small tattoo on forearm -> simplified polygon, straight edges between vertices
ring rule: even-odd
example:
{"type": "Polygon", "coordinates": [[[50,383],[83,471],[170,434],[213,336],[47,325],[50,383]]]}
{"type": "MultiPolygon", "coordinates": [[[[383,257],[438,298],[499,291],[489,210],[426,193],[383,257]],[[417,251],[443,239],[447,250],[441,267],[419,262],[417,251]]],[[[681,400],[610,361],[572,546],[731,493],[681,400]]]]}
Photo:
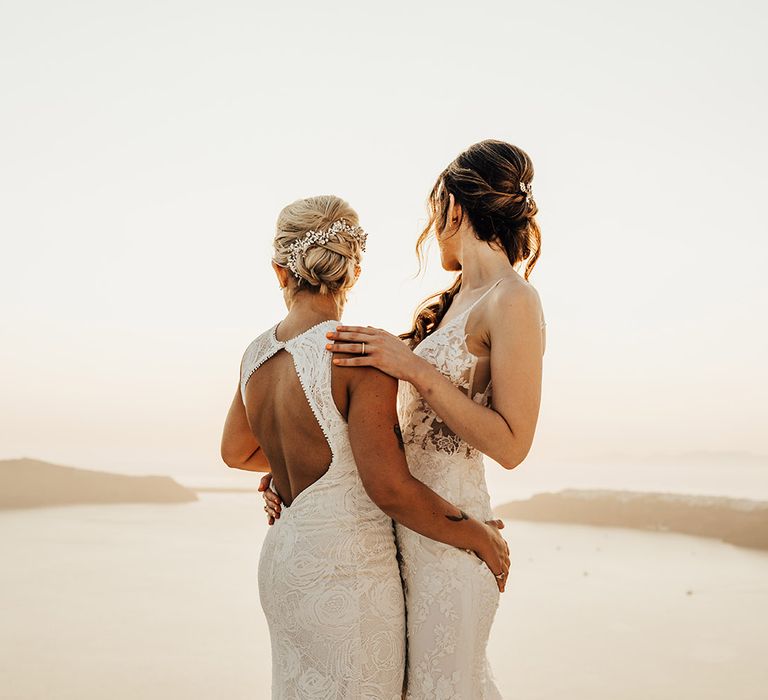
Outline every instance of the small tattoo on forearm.
{"type": "Polygon", "coordinates": [[[469,519],[469,516],[462,510],[460,510],[460,516],[458,516],[446,515],[445,517],[453,521],[459,521],[469,519]]]}
{"type": "Polygon", "coordinates": [[[393,430],[396,436],[400,449],[404,451],[404,443],[401,429],[398,423],[393,426],[393,430]]]}

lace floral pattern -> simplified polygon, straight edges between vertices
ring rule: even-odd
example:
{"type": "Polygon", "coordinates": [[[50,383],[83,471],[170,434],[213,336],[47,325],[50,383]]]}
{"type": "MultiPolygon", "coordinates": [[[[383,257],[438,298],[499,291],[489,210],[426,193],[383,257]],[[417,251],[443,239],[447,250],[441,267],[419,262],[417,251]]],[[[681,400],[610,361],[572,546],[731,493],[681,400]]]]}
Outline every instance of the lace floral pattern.
{"type": "MultiPolygon", "coordinates": [[[[492,572],[476,555],[426,538],[399,524],[395,524],[407,607],[407,698],[412,700],[501,699],[486,655],[487,643],[500,595],[492,572]]],[[[491,519],[492,513],[485,477],[483,455],[451,432],[410,383],[400,382],[398,410],[409,466],[414,476],[471,516],[483,520],[491,519]]],[[[420,343],[414,351],[433,365],[454,384],[479,403],[489,406],[491,398],[490,384],[480,392],[471,393],[478,358],[468,352],[465,341],[466,320],[479,298],[469,309],[438,329],[420,343]]]]}
{"type": "Polygon", "coordinates": [[[277,341],[274,327],[254,340],[245,351],[241,368],[241,391],[244,397],[247,382],[262,364],[283,348],[290,353],[307,400],[328,441],[333,457],[327,472],[295,497],[289,507],[283,506],[280,518],[269,529],[259,557],[258,584],[260,601],[269,626],[272,650],[272,698],[281,700],[382,698],[390,700],[401,699],[405,658],[405,608],[392,521],[367,497],[354,462],[345,422],[334,403],[331,388],[331,353],[325,350],[325,333],[336,326],[337,321],[327,321],[288,341],[277,341]]]}
{"type": "MultiPolygon", "coordinates": [[[[400,404],[403,408],[401,416],[404,442],[418,445],[422,449],[433,449],[449,454],[463,454],[468,457],[477,456],[477,450],[462,440],[449,429],[410,383],[404,382],[400,384],[400,404]]],[[[471,383],[478,358],[468,352],[463,332],[463,323],[470,309],[424,340],[415,350],[416,354],[427,360],[455,385],[463,390],[469,396],[472,391],[471,383]]],[[[484,391],[475,393],[471,398],[482,405],[490,405],[490,386],[484,391]]]]}

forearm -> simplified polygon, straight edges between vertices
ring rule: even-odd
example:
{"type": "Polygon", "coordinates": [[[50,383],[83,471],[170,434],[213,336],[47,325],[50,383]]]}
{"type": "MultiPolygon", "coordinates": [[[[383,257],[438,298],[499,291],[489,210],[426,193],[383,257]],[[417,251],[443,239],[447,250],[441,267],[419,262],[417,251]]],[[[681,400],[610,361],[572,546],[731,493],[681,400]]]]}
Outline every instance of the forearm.
{"type": "Polygon", "coordinates": [[[470,550],[477,553],[483,549],[488,541],[487,525],[471,517],[440,496],[416,478],[410,477],[396,486],[392,486],[387,489],[388,499],[376,504],[388,515],[402,525],[426,537],[458,548],[470,550]]]}
{"type": "Polygon", "coordinates": [[[448,428],[461,439],[481,452],[502,464],[510,462],[510,456],[527,451],[521,440],[517,439],[512,428],[499,413],[474,401],[429,363],[425,361],[419,364],[418,371],[409,379],[415,388],[448,428]]]}
{"type": "Polygon", "coordinates": [[[230,467],[243,470],[257,472],[271,472],[271,468],[263,451],[261,448],[257,448],[245,461],[229,465],[230,467]]]}

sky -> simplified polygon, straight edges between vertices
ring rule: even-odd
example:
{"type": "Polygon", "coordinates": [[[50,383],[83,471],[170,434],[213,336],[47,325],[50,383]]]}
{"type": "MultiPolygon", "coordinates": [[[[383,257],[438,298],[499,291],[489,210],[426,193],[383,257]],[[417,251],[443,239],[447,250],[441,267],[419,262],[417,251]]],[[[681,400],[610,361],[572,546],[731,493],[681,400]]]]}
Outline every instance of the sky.
{"type": "Polygon", "coordinates": [[[530,279],[541,297],[548,326],[541,413],[531,459],[567,463],[595,455],[725,451],[767,453],[768,289],[765,280],[768,99],[766,89],[768,10],[759,2],[388,2],[262,3],[228,2],[31,2],[0,9],[0,161],[1,309],[0,459],[26,456],[83,467],[145,473],[217,474],[227,469],[219,457],[220,430],[237,385],[240,358],[249,341],[285,314],[270,262],[270,246],[278,210],[296,198],[333,192],[352,203],[369,235],[361,279],[350,297],[344,319],[403,332],[420,300],[451,282],[433,250],[426,273],[418,277],[413,245],[426,219],[426,198],[438,174],[462,149],[486,137],[507,140],[527,150],[535,165],[534,189],[543,239],[541,257],[530,279]]]}

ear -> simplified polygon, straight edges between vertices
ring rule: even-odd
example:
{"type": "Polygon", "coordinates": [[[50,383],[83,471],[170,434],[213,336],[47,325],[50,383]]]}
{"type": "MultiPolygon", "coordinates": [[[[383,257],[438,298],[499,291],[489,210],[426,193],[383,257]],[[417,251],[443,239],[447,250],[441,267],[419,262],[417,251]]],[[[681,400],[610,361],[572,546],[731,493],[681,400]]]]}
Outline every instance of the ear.
{"type": "Polygon", "coordinates": [[[273,260],[272,263],[273,270],[274,270],[278,280],[280,288],[283,289],[288,286],[288,276],[289,272],[288,268],[283,267],[279,265],[273,260]]]}
{"type": "Polygon", "coordinates": [[[356,283],[361,273],[361,266],[356,264],[354,272],[355,281],[356,283]]]}
{"type": "Polygon", "coordinates": [[[449,200],[446,223],[452,226],[454,226],[458,224],[462,214],[461,205],[456,202],[453,194],[449,192],[449,200]]]}

